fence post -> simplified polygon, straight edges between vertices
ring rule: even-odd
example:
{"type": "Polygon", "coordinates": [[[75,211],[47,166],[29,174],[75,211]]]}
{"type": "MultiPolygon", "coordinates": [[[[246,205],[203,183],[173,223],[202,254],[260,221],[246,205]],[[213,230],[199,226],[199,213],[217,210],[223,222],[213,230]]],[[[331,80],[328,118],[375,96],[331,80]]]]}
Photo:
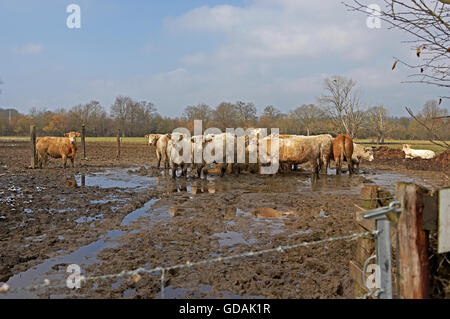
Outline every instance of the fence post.
{"type": "Polygon", "coordinates": [[[37,167],[38,159],[37,160],[36,143],[36,128],[34,125],[30,125],[30,131],[31,149],[31,168],[34,169],[37,167]]]}
{"type": "Polygon", "coordinates": [[[81,159],[85,160],[86,159],[86,155],[85,140],[85,124],[82,124],[81,140],[83,152],[83,158],[81,159]]]}
{"type": "Polygon", "coordinates": [[[379,232],[376,238],[376,255],[377,263],[380,268],[380,285],[381,291],[379,295],[379,299],[392,299],[392,277],[391,254],[391,243],[390,238],[391,234],[390,229],[390,221],[385,217],[376,220],[376,228],[379,232]]]}
{"type": "Polygon", "coordinates": [[[118,128],[117,131],[117,154],[116,158],[119,159],[120,159],[120,128],[118,128]]]}
{"type": "Polygon", "coordinates": [[[398,255],[400,267],[399,271],[400,275],[400,297],[404,299],[420,299],[429,297],[429,277],[428,244],[428,235],[423,229],[423,220],[424,196],[428,192],[426,189],[414,184],[401,182],[396,184],[396,195],[401,204],[402,212],[399,218],[397,227],[399,242],[399,250],[398,255]]]}

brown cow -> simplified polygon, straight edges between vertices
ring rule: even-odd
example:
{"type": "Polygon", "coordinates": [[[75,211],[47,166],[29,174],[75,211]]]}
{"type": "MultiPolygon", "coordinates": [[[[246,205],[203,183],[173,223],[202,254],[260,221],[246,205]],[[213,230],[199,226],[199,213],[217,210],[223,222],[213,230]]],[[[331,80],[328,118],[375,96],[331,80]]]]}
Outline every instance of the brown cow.
{"type": "Polygon", "coordinates": [[[72,167],[74,167],[74,160],[77,150],[76,137],[80,137],[80,133],[76,132],[71,132],[63,135],[66,137],[43,137],[38,139],[36,144],[36,148],[38,156],[38,166],[41,168],[47,164],[48,155],[53,158],[61,158],[62,160],[63,167],[66,168],[67,158],[71,159],[72,167]]]}
{"type": "Polygon", "coordinates": [[[353,173],[352,159],[353,151],[353,141],[350,136],[343,134],[339,134],[332,142],[332,152],[333,158],[336,164],[336,175],[341,175],[341,167],[343,160],[347,161],[349,170],[349,174],[353,173]]]}
{"type": "MultiPolygon", "coordinates": [[[[300,164],[309,163],[314,177],[319,178],[319,171],[321,163],[321,136],[290,136],[292,137],[278,138],[278,162],[280,165],[287,164],[291,166],[300,164]]],[[[272,142],[276,142],[276,140],[272,135],[261,140],[267,145],[262,147],[258,144],[258,149],[259,153],[258,160],[262,159],[266,163],[274,163],[277,159],[276,154],[272,154],[272,142]]],[[[249,151],[254,151],[255,147],[253,144],[250,149],[249,145],[249,151]]]]}

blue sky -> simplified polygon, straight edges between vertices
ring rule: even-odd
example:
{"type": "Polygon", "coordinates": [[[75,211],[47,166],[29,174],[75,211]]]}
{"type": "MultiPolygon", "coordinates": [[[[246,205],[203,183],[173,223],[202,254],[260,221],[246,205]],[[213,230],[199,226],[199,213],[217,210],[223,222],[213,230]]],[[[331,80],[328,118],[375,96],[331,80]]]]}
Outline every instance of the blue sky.
{"type": "Polygon", "coordinates": [[[25,113],[32,107],[55,109],[98,100],[107,110],[118,94],[154,102],[160,114],[169,116],[180,115],[185,106],[204,102],[214,107],[222,101],[253,101],[260,112],[269,103],[285,112],[305,103],[314,103],[323,92],[323,78],[333,75],[342,75],[353,78],[357,82],[366,106],[383,104],[395,115],[405,115],[404,105],[419,110],[426,101],[445,94],[443,89],[422,85],[402,84],[410,71],[399,66],[392,72],[393,55],[414,63],[414,50],[401,42],[406,36],[398,31],[388,30],[386,24],[380,29],[368,29],[365,15],[348,12],[340,1],[266,0],[223,1],[189,0],[151,1],[138,0],[130,1],[48,0],[41,1],[1,0],[0,5],[0,77],[3,81],[0,108],[13,107],[25,113]],[[66,7],[73,2],[81,7],[81,29],[68,29],[66,7]]]}

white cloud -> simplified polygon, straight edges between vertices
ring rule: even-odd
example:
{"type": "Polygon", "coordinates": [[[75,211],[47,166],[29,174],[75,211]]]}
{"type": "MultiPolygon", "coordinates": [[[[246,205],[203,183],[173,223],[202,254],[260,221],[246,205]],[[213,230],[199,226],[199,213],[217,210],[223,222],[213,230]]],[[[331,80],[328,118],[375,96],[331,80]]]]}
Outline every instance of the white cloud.
{"type": "Polygon", "coordinates": [[[12,48],[12,51],[15,53],[25,55],[39,54],[40,53],[44,50],[44,46],[42,44],[34,43],[28,43],[28,44],[21,46],[17,46],[12,48]]]}
{"type": "MultiPolygon", "coordinates": [[[[340,2],[328,0],[323,1],[271,0],[254,0],[245,7],[222,5],[212,7],[204,6],[192,10],[178,17],[166,20],[166,26],[171,30],[177,32],[191,32],[210,33],[223,38],[222,45],[210,54],[221,60],[232,60],[238,57],[242,59],[277,59],[307,57],[316,58],[332,53],[337,54],[342,58],[361,60],[373,56],[376,47],[380,47],[383,40],[385,44],[389,39],[381,32],[376,33],[366,27],[364,15],[353,14],[348,13],[340,2]]],[[[205,52],[199,52],[186,58],[182,61],[196,64],[200,62],[199,58],[205,52]]]]}

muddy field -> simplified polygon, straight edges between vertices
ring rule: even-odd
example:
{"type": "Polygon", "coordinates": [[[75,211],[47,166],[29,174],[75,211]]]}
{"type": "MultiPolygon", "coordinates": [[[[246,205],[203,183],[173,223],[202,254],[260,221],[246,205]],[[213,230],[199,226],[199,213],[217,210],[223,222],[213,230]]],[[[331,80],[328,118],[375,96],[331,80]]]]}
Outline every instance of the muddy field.
{"type": "MultiPolygon", "coordinates": [[[[120,161],[115,159],[115,145],[111,143],[87,143],[87,160],[80,161],[81,153],[77,154],[76,167],[63,170],[59,161],[51,159],[48,170],[29,170],[30,155],[29,142],[0,141],[0,282],[5,282],[12,288],[41,284],[48,278],[52,284],[65,283],[67,266],[74,263],[80,265],[84,276],[93,276],[117,273],[142,267],[149,269],[269,248],[351,234],[357,232],[353,217],[361,186],[375,183],[393,192],[396,181],[413,181],[431,188],[449,186],[448,167],[430,170],[425,167],[414,169],[403,159],[377,159],[371,163],[362,163],[360,175],[336,177],[330,174],[312,183],[307,170],[273,176],[249,174],[219,176],[211,175],[206,181],[191,177],[174,181],[168,177],[169,172],[153,168],[156,162],[153,149],[143,144],[123,143],[120,161]]],[[[165,274],[165,298],[353,298],[353,290],[347,262],[352,258],[355,241],[336,241],[320,245],[176,270],[165,274]]],[[[13,291],[7,294],[0,294],[0,298],[28,297],[33,298],[160,298],[160,273],[142,275],[137,282],[128,277],[88,281],[78,291],[63,287],[13,291]]]]}

